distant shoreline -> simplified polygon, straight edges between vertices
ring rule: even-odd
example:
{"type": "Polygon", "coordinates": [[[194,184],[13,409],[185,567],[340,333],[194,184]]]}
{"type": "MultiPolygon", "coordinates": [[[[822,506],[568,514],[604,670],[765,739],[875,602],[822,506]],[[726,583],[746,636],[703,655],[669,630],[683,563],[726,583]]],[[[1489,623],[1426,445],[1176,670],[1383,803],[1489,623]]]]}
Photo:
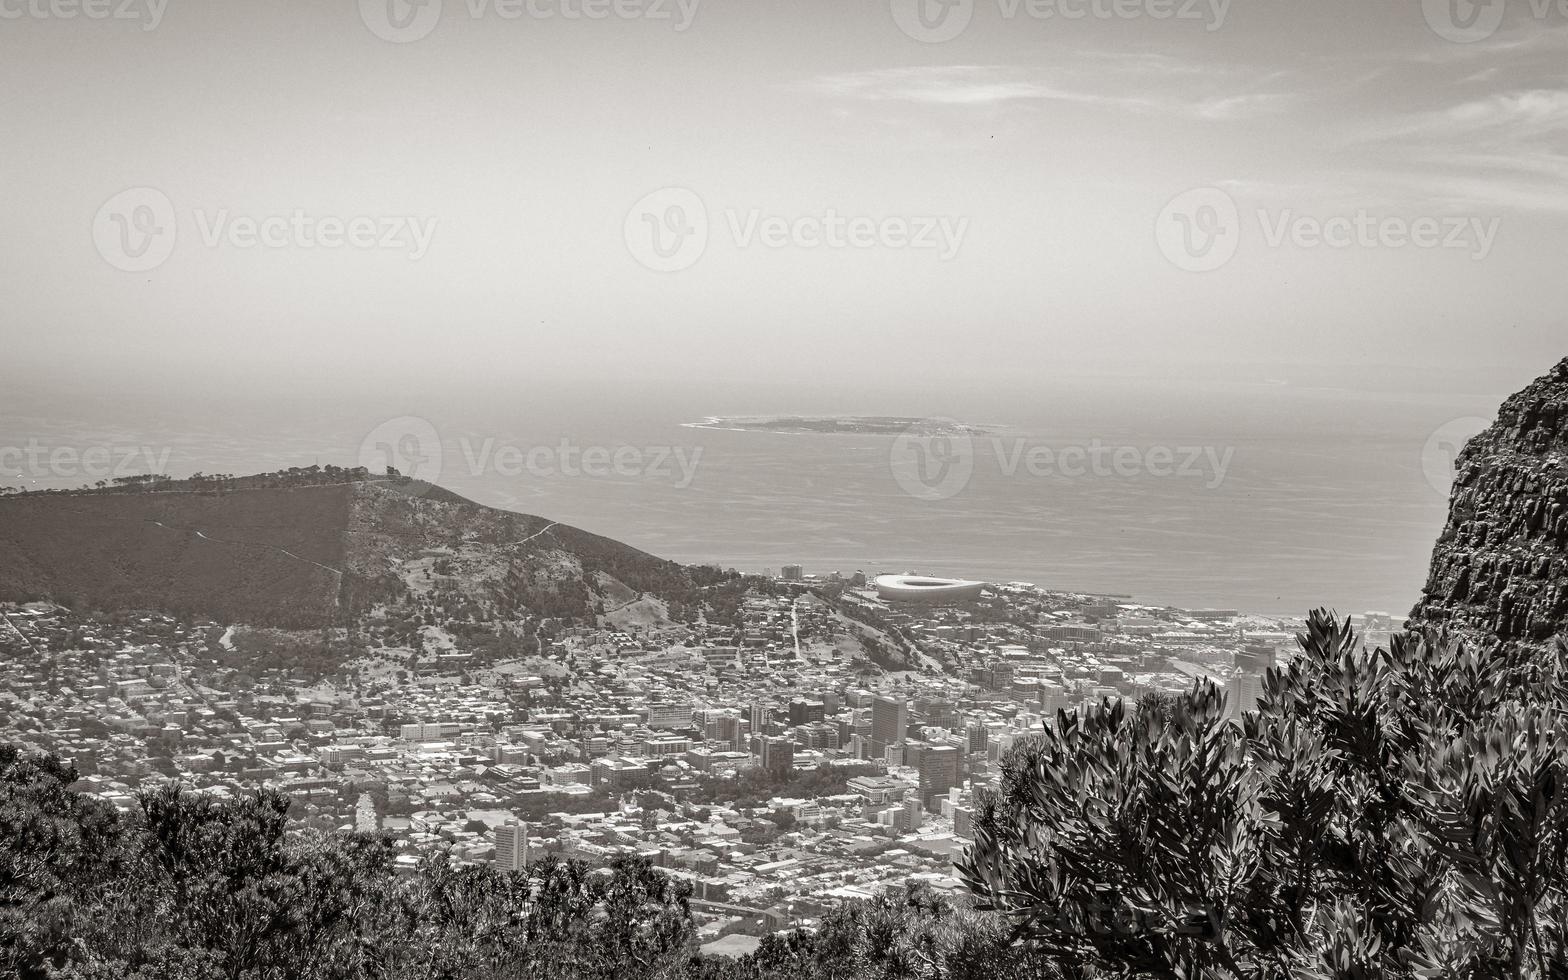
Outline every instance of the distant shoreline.
{"type": "Polygon", "coordinates": [[[988,428],[942,418],[885,416],[828,415],[734,415],[730,416],[706,416],[701,421],[681,423],[684,428],[794,435],[855,435],[932,437],[947,435],[986,435],[988,428]]]}

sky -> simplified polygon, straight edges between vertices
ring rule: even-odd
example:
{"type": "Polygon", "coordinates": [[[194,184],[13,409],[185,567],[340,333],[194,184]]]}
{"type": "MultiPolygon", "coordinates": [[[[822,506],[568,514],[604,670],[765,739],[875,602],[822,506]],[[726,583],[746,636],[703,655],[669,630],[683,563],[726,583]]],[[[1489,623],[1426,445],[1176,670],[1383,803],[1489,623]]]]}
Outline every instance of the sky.
{"type": "Polygon", "coordinates": [[[0,238],[6,387],[150,396],[175,389],[251,399],[346,387],[613,383],[991,389],[1069,375],[1216,385],[1256,377],[1509,393],[1567,354],[1568,10],[1529,3],[1204,0],[790,0],[359,0],[0,0],[0,179],[8,234],[0,238]]]}

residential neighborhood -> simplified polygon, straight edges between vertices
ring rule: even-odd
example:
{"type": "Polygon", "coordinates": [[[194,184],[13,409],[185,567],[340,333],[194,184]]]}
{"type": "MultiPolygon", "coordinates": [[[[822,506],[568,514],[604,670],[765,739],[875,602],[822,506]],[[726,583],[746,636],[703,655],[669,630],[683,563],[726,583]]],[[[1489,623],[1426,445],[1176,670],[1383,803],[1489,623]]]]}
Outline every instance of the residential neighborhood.
{"type": "MultiPolygon", "coordinates": [[[[69,760],[82,776],[77,787],[129,811],[139,790],[171,780],[219,798],[270,788],[292,796],[291,817],[304,826],[391,834],[409,871],[434,850],[459,863],[493,863],[516,870],[547,853],[600,863],[632,853],[689,882],[705,937],[747,937],[807,925],[836,904],[917,883],[954,893],[953,860],[971,840],[974,816],[1016,743],[1061,711],[1089,702],[1185,690],[1198,678],[1212,678],[1238,700],[1260,694],[1262,675],[1295,647],[1287,624],[1228,611],[1156,608],[1113,597],[1054,592],[1023,583],[991,586],[978,602],[947,606],[883,602],[863,575],[817,577],[791,567],[782,578],[755,578],[743,599],[739,624],[628,623],[594,628],[539,621],[536,655],[510,658],[497,646],[468,647],[448,622],[423,625],[419,645],[394,645],[371,629],[355,657],[328,671],[268,665],[265,632],[153,614],[88,615],[43,602],[2,606],[0,715],[11,738],[69,760]]],[[[1374,633],[1392,625],[1375,612],[1364,621],[1374,633]]]]}

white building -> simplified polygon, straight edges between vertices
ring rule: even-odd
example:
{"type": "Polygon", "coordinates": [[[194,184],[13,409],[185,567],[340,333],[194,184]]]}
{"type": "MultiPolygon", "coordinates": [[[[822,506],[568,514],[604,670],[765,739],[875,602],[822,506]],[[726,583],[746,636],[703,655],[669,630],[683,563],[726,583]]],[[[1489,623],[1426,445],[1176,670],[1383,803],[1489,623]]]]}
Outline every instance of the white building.
{"type": "Polygon", "coordinates": [[[455,722],[421,722],[402,725],[400,731],[402,739],[409,741],[425,742],[430,741],[439,741],[457,737],[461,732],[461,725],[455,722]]]}
{"type": "Polygon", "coordinates": [[[496,829],[496,844],[494,863],[499,869],[509,871],[523,871],[529,863],[528,824],[514,820],[496,829]]]}

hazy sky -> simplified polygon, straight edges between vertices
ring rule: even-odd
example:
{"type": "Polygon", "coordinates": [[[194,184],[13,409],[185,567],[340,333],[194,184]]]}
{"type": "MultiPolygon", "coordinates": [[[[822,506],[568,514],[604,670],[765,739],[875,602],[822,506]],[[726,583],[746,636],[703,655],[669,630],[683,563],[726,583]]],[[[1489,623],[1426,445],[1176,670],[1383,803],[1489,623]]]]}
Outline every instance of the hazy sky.
{"type": "Polygon", "coordinates": [[[0,0],[0,168],[7,232],[0,243],[6,350],[0,381],[152,390],[206,381],[236,392],[323,382],[419,384],[422,378],[691,378],[693,369],[734,382],[908,380],[983,385],[1092,372],[1196,377],[1363,368],[1444,379],[1469,371],[1500,392],[1516,388],[1568,351],[1568,12],[1546,6],[1359,0],[1186,0],[939,3],[703,0],[424,0],[266,0],[0,0]],[[695,232],[662,256],[648,244],[653,232],[695,232]],[[362,247],[340,242],[366,217],[362,247]]]}

